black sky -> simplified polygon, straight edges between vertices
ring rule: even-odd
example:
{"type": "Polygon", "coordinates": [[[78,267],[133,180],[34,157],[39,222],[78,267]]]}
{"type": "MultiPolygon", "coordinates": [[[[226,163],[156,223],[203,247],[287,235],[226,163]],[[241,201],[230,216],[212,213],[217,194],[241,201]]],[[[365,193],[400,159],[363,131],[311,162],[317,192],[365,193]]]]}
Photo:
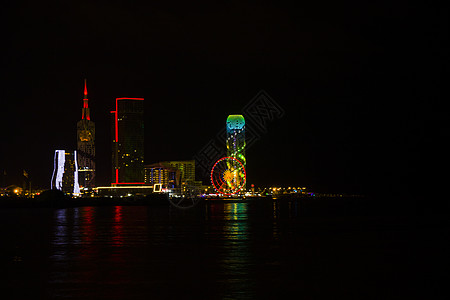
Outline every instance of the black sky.
{"type": "Polygon", "coordinates": [[[91,115],[97,126],[98,184],[109,184],[110,137],[109,118],[116,97],[145,97],[146,121],[146,163],[164,160],[190,159],[224,127],[227,114],[238,113],[263,88],[286,112],[282,118],[269,124],[268,132],[247,151],[248,167],[248,182],[258,185],[278,184],[307,186],[319,191],[376,194],[383,192],[412,195],[418,190],[433,190],[446,181],[434,175],[442,169],[445,137],[448,137],[446,114],[440,105],[444,97],[448,67],[448,9],[429,3],[417,5],[404,1],[380,1],[370,4],[363,1],[345,2],[334,1],[287,4],[277,3],[253,4],[236,1],[197,3],[110,1],[65,1],[43,2],[13,2],[2,10],[4,35],[2,50],[2,143],[0,169],[7,171],[9,184],[20,183],[21,169],[26,169],[37,186],[48,187],[51,177],[53,150],[58,149],[74,149],[76,145],[76,123],[81,116],[83,79],[87,77],[91,115]]]}

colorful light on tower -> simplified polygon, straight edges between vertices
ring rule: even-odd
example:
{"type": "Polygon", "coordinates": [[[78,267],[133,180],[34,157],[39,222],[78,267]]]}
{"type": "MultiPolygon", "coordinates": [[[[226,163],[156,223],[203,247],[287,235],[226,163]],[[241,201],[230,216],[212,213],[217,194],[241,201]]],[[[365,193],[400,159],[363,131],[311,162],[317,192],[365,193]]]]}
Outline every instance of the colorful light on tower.
{"type": "Polygon", "coordinates": [[[226,122],[227,134],[226,142],[227,152],[227,156],[218,160],[214,165],[211,171],[211,182],[217,191],[222,194],[229,195],[237,193],[240,191],[245,190],[246,181],[246,177],[245,164],[246,166],[245,149],[246,144],[245,139],[245,118],[241,115],[229,115],[226,122]]]}
{"type": "MultiPolygon", "coordinates": [[[[226,121],[227,135],[226,143],[227,149],[227,156],[239,160],[245,169],[246,165],[245,148],[246,144],[245,139],[245,118],[241,115],[229,115],[226,121]]],[[[230,171],[231,170],[238,169],[239,166],[235,166],[233,160],[228,161],[230,171]]],[[[240,176],[242,181],[244,176],[244,172],[239,172],[236,176],[240,176]]],[[[245,191],[245,182],[242,188],[245,191]]]]}

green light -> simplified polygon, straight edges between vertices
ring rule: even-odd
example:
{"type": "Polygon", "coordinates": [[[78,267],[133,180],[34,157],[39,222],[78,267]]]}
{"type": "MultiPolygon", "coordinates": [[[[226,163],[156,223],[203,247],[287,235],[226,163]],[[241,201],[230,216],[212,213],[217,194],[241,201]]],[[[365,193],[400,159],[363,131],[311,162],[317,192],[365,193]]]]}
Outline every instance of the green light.
{"type": "MultiPolygon", "coordinates": [[[[229,115],[226,122],[227,136],[226,142],[227,150],[227,156],[232,157],[236,159],[241,162],[244,169],[246,164],[245,151],[246,142],[245,141],[245,118],[241,115],[229,115]]],[[[232,162],[228,162],[228,169],[236,169],[235,178],[244,178],[244,171],[232,162]]],[[[236,180],[234,181],[240,182],[242,179],[236,180]]],[[[230,185],[230,184],[227,180],[227,184],[230,185]]],[[[244,191],[245,189],[245,183],[244,185],[244,191]]]]}
{"type": "Polygon", "coordinates": [[[227,130],[231,130],[240,129],[244,128],[245,124],[245,120],[243,116],[241,115],[229,115],[226,122],[227,124],[227,130]]]}

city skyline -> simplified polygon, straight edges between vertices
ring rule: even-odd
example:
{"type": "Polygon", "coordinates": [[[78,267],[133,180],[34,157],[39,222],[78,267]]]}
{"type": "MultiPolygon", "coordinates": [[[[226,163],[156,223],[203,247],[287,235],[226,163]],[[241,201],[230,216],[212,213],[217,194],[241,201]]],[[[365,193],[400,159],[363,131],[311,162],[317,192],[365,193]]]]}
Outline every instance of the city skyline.
{"type": "Polygon", "coordinates": [[[448,258],[450,203],[446,195],[448,154],[447,77],[449,66],[449,4],[433,2],[391,1],[197,1],[15,1],[5,2],[0,11],[3,23],[0,92],[0,205],[1,267],[5,272],[3,298],[28,299],[280,299],[296,297],[310,299],[440,299],[447,293],[445,274],[448,258]]]}
{"type": "Polygon", "coordinates": [[[191,159],[223,129],[222,121],[230,114],[242,114],[245,106],[263,88],[286,113],[271,123],[248,150],[248,185],[303,185],[319,191],[372,194],[385,193],[415,197],[419,185],[421,193],[438,188],[443,180],[436,176],[443,152],[445,115],[438,105],[444,94],[442,77],[447,63],[444,42],[447,36],[446,22],[441,10],[431,6],[418,7],[396,3],[358,4],[299,4],[301,8],[273,3],[257,6],[232,2],[220,8],[211,3],[199,12],[192,7],[149,3],[140,9],[116,3],[107,5],[90,3],[72,8],[68,3],[58,3],[44,9],[35,3],[22,8],[17,3],[6,9],[10,18],[22,22],[9,22],[5,38],[4,73],[8,75],[2,83],[4,117],[0,126],[5,129],[1,150],[0,172],[6,175],[2,182],[21,185],[24,169],[35,187],[46,187],[51,177],[54,149],[77,149],[74,133],[83,92],[83,79],[88,78],[91,115],[96,124],[96,185],[109,185],[112,159],[99,154],[110,152],[110,111],[114,109],[114,98],[125,96],[145,97],[146,162],[191,159]]]}

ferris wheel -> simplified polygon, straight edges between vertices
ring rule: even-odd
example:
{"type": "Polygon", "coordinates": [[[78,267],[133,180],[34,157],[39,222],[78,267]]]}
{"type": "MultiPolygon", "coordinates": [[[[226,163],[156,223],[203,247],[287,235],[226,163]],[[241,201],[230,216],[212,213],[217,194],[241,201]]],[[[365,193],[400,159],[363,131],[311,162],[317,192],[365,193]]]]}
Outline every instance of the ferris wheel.
{"type": "Polygon", "coordinates": [[[239,192],[245,184],[246,180],[246,173],[244,165],[237,159],[233,157],[223,157],[216,162],[212,168],[211,173],[211,181],[216,191],[222,194],[229,195],[235,194],[239,192]]]}

